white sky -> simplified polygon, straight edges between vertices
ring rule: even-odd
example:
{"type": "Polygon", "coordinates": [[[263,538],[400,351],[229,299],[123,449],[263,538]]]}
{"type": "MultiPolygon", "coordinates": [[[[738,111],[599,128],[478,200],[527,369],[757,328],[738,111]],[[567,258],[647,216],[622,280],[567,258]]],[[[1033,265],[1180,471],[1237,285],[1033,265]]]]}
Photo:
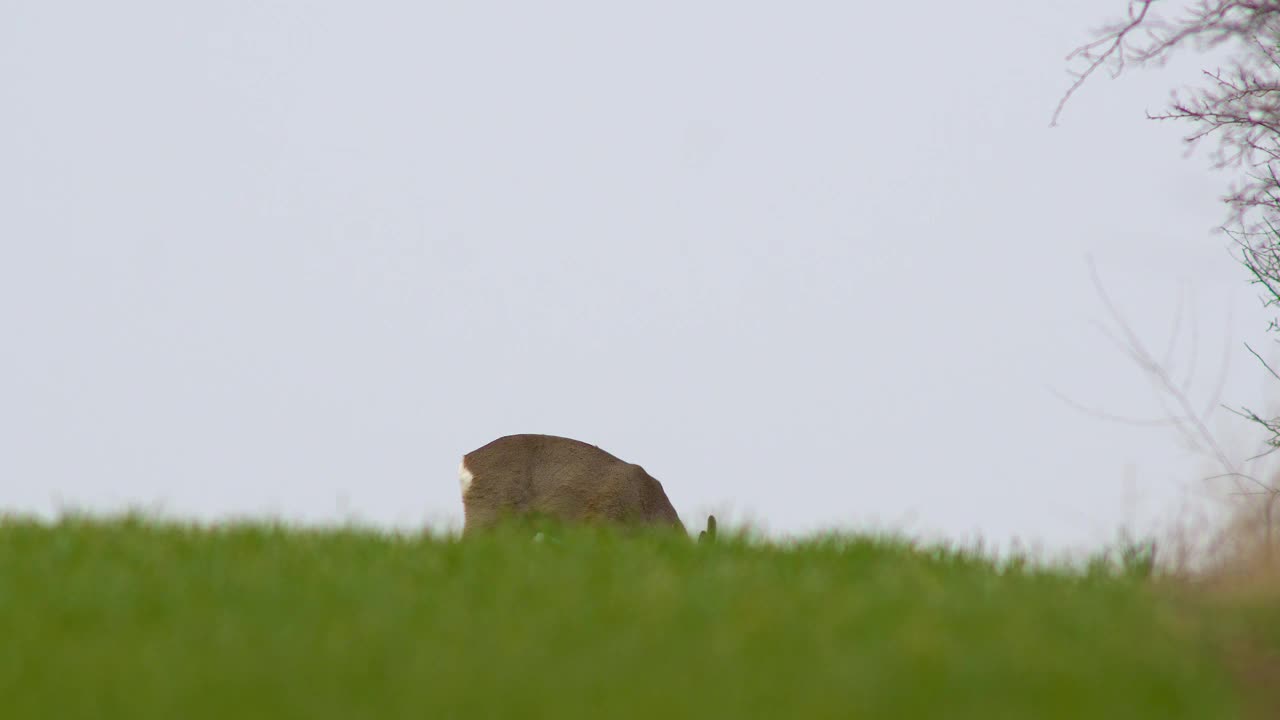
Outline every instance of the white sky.
{"type": "MultiPolygon", "coordinates": [[[[1174,431],[1109,424],[1066,407],[1047,388],[1116,414],[1159,416],[1161,406],[1140,371],[1091,324],[1106,317],[1088,280],[1087,253],[1143,338],[1163,350],[1182,288],[1199,325],[1192,397],[1209,402],[1226,341],[1232,343],[1224,403],[1263,406],[1270,387],[1241,343],[1266,344],[1265,315],[1215,227],[1225,178],[1181,150],[1182,127],[1143,119],[1200,66],[1197,58],[1085,86],[1053,130],[1047,121],[1068,80],[1063,56],[1124,7],[1122,0],[875,3],[607,3],[71,2],[4,0],[0,15],[0,509],[50,513],[63,506],[112,511],[133,503],[203,518],[263,512],[306,521],[360,520],[402,526],[461,523],[455,468],[460,454],[509,432],[559,433],[594,443],[653,472],[690,525],[711,509],[785,533],[873,526],[1059,545],[1109,540],[1116,522],[1149,522],[1215,467],[1179,448],[1174,431]]],[[[1221,435],[1239,456],[1257,448],[1257,433],[1219,413],[1221,435]]],[[[1189,320],[1175,369],[1188,370],[1189,320]]]]}

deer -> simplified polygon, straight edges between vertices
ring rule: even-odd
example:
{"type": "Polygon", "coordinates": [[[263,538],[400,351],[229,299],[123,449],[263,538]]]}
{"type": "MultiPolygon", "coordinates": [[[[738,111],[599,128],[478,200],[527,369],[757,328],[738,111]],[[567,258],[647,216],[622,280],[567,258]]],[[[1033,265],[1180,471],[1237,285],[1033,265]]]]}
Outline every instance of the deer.
{"type": "MultiPolygon", "coordinates": [[[[687,532],[661,483],[637,464],[626,462],[594,445],[566,437],[538,434],[518,434],[501,437],[465,454],[458,467],[459,481],[464,511],[464,538],[494,526],[505,517],[536,514],[569,523],[604,522],[630,526],[657,526],[687,532]]],[[[713,541],[715,534],[715,517],[709,516],[707,529],[700,533],[699,542],[713,541]]]]}

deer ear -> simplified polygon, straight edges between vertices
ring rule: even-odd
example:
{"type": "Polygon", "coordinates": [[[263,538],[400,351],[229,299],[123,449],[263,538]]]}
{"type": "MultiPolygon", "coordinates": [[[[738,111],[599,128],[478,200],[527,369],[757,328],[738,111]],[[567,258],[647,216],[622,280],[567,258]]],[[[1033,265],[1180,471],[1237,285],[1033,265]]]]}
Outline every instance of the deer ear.
{"type": "Polygon", "coordinates": [[[708,515],[707,529],[699,533],[699,542],[707,542],[714,541],[716,532],[716,521],[713,515],[708,515]]]}

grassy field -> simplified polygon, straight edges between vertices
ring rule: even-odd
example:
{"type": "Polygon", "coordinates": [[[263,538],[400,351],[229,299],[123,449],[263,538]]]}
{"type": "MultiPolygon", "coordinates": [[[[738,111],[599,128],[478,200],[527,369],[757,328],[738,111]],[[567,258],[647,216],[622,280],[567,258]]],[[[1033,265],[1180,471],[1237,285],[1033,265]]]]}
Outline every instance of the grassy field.
{"type": "MultiPolygon", "coordinates": [[[[1198,606],[1126,573],[1070,572],[1016,564],[1000,567],[967,553],[914,548],[891,540],[832,538],[777,545],[727,539],[708,547],[666,536],[560,529],[533,543],[527,527],[469,540],[243,524],[209,528],[137,520],[66,520],[51,524],[0,520],[0,718],[248,719],[471,718],[768,718],[1126,719],[1237,718],[1247,706],[1240,682],[1223,657],[1228,631],[1198,606]]],[[[1256,620],[1280,632],[1275,611],[1256,620]]]]}

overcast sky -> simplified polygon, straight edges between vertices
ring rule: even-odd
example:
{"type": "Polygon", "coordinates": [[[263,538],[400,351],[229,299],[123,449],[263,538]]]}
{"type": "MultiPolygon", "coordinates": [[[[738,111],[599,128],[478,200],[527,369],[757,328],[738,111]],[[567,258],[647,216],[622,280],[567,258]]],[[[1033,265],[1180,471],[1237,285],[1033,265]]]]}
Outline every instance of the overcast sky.
{"type": "MultiPolygon", "coordinates": [[[[1225,404],[1263,406],[1272,389],[1241,343],[1267,344],[1264,313],[1216,227],[1224,182],[1202,155],[1183,157],[1181,127],[1144,120],[1202,61],[1189,56],[1164,69],[1095,80],[1074,97],[1057,129],[1047,125],[1068,80],[1064,55],[1125,6],[1122,0],[942,2],[665,3],[173,2],[2,0],[0,17],[0,508],[48,514],[63,506],[106,511],[137,504],[203,519],[257,513],[325,523],[353,517],[395,527],[459,526],[458,457],[498,436],[523,431],[566,435],[597,444],[655,474],[689,525],[711,509],[780,533],[875,526],[1003,541],[1015,536],[1056,545],[1107,541],[1118,522],[1149,523],[1216,467],[1181,448],[1173,430],[1111,424],[1068,407],[1050,391],[1117,415],[1160,416],[1161,404],[1142,374],[1094,325],[1107,317],[1088,278],[1087,255],[1143,339],[1163,354],[1181,294],[1189,310],[1173,365],[1197,404],[1210,404],[1228,342],[1225,404]]],[[[1214,426],[1238,457],[1257,449],[1259,436],[1218,412],[1214,426]]]]}

